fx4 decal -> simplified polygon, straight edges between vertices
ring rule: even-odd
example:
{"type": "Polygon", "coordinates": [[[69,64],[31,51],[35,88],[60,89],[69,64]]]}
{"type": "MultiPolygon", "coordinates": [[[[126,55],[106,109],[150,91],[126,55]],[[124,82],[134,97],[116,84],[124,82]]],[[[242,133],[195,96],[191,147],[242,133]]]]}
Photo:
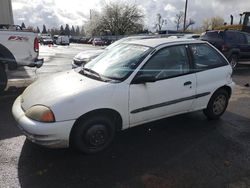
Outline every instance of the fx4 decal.
{"type": "Polygon", "coordinates": [[[11,36],[7,39],[10,41],[27,41],[30,39],[28,37],[18,36],[11,36]]]}

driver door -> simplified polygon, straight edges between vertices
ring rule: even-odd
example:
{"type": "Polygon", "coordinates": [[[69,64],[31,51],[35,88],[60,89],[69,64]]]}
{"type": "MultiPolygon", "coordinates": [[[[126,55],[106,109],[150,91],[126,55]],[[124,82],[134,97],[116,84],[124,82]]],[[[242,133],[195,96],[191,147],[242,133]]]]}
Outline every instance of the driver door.
{"type": "Polygon", "coordinates": [[[129,102],[130,124],[131,127],[142,123],[147,122],[166,117],[171,115],[189,111],[191,108],[195,97],[196,89],[196,77],[194,73],[191,73],[191,68],[188,57],[187,52],[187,47],[183,45],[173,46],[164,48],[155,53],[138,72],[134,79],[141,76],[146,76],[148,75],[155,78],[155,82],[148,82],[137,84],[133,83],[133,80],[130,86],[130,98],[129,102]]]}

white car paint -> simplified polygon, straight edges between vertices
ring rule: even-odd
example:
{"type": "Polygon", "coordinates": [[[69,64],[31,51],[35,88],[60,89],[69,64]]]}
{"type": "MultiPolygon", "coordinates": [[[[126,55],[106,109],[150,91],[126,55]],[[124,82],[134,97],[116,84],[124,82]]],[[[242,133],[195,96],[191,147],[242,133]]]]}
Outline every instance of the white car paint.
{"type": "MultiPolygon", "coordinates": [[[[57,74],[47,78],[39,80],[28,87],[21,96],[17,98],[13,106],[12,111],[18,125],[27,137],[33,142],[50,147],[67,147],[69,143],[70,132],[75,121],[83,115],[94,110],[101,109],[112,109],[118,112],[122,119],[122,129],[126,129],[133,126],[182,113],[193,111],[206,108],[209,100],[215,90],[225,85],[232,88],[234,84],[231,78],[232,70],[231,66],[229,65],[206,71],[198,72],[177,77],[144,84],[130,84],[137,73],[150,58],[154,53],[152,52],[146,57],[129,77],[120,83],[103,82],[88,78],[78,73],[78,69],[73,70],[57,74]],[[53,111],[56,121],[52,123],[43,123],[32,120],[24,114],[30,107],[41,104],[48,107],[53,111]],[[181,98],[188,99],[164,106],[145,110],[145,106],[149,107],[168,102],[179,100],[181,98]],[[191,85],[186,86],[182,85],[187,81],[192,81],[191,85]],[[194,96],[204,93],[207,95],[197,97],[194,96]]],[[[201,41],[174,39],[148,39],[129,42],[125,44],[147,45],[157,50],[170,46],[175,45],[195,44],[199,43],[204,44],[209,44],[201,41]]]]}
{"type": "Polygon", "coordinates": [[[19,66],[34,66],[38,64],[39,64],[39,68],[43,64],[43,60],[38,61],[38,55],[39,55],[38,51],[34,51],[34,42],[36,37],[37,39],[38,35],[37,34],[32,32],[19,30],[20,31],[12,30],[0,30],[0,45],[2,45],[7,49],[8,49],[10,53],[14,56],[16,64],[19,66]]]}

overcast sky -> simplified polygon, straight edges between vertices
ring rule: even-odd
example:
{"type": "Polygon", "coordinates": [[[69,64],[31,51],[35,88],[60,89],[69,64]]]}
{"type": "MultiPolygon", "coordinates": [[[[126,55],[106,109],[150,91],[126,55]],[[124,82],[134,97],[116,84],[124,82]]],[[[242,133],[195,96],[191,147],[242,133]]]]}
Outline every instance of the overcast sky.
{"type": "MultiPolygon", "coordinates": [[[[42,27],[44,23],[48,28],[54,27],[58,27],[67,23],[70,25],[83,25],[89,17],[90,9],[94,9],[101,10],[101,8],[105,2],[114,1],[120,1],[118,0],[28,0],[12,0],[13,11],[15,24],[20,24],[23,22],[27,25],[42,27]]],[[[240,20],[238,14],[246,11],[250,11],[250,0],[189,0],[187,18],[192,18],[197,23],[192,27],[199,27],[201,24],[203,19],[215,16],[220,16],[225,19],[226,22],[230,22],[230,14],[235,15],[235,22],[240,20]]],[[[145,15],[145,25],[151,30],[156,20],[156,14],[159,13],[167,20],[167,29],[175,29],[174,19],[176,14],[180,11],[184,11],[185,0],[129,0],[129,2],[138,5],[145,15]]]]}

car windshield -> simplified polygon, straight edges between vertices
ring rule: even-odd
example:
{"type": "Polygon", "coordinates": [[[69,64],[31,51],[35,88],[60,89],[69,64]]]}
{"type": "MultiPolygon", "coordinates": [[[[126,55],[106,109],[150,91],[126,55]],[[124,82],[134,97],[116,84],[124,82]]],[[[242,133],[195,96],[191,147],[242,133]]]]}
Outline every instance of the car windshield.
{"type": "Polygon", "coordinates": [[[146,46],[137,45],[131,44],[121,44],[105,52],[101,55],[94,59],[83,67],[94,71],[100,75],[100,76],[116,80],[123,80],[128,76],[129,76],[132,71],[137,67],[140,62],[142,58],[148,54],[151,48],[146,46]]]}
{"type": "Polygon", "coordinates": [[[122,43],[123,42],[129,40],[127,38],[123,38],[123,39],[118,40],[113,43],[107,47],[105,48],[109,50],[110,49],[122,43]]]}

